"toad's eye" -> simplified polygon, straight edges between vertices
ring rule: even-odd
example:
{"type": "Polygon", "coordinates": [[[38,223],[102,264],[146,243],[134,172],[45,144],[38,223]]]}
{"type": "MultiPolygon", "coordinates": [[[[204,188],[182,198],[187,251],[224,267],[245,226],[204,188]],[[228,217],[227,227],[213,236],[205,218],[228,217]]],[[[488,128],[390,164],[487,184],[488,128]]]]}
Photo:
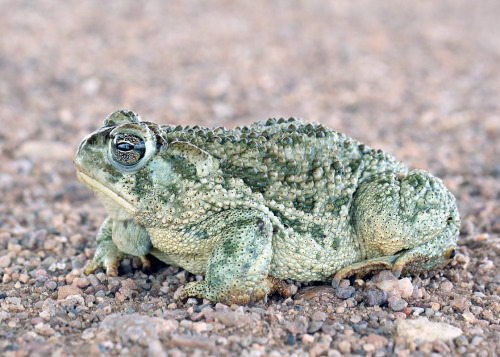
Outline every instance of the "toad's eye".
{"type": "Polygon", "coordinates": [[[112,143],[111,148],[112,157],[118,164],[129,167],[135,165],[145,156],[146,148],[144,140],[140,137],[136,135],[127,133],[122,133],[115,136],[112,143]]]}
{"type": "Polygon", "coordinates": [[[445,256],[447,260],[448,259],[453,259],[455,257],[456,253],[455,249],[451,248],[453,249],[451,249],[447,252],[445,256]]]}

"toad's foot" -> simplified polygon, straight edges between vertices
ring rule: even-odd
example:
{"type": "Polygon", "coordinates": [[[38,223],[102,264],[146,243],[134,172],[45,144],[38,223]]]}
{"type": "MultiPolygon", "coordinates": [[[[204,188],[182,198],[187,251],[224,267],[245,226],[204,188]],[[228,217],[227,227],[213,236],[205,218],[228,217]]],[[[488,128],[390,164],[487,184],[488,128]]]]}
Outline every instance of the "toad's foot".
{"type": "Polygon", "coordinates": [[[121,261],[127,257],[126,253],[121,252],[111,240],[99,241],[93,260],[86,266],[84,270],[84,274],[87,275],[94,273],[98,268],[103,268],[108,276],[118,276],[118,267],[121,261]]]}
{"type": "MultiPolygon", "coordinates": [[[[237,286],[233,286],[230,293],[226,296],[220,298],[219,301],[223,303],[244,305],[261,299],[270,294],[275,292],[286,298],[291,296],[291,288],[282,280],[268,276],[258,288],[250,290],[243,289],[237,286]]],[[[186,287],[181,291],[177,297],[179,300],[184,301],[191,297],[206,298],[207,294],[210,294],[210,288],[206,281],[202,281],[198,282],[192,282],[186,285],[186,287]]]]}
{"type": "MultiPolygon", "coordinates": [[[[151,270],[151,263],[149,259],[146,255],[149,248],[149,238],[146,232],[139,236],[146,239],[141,239],[142,244],[137,244],[138,248],[145,247],[144,249],[130,249],[125,252],[123,250],[128,248],[127,239],[122,239],[123,249],[118,248],[112,238],[113,234],[123,237],[128,237],[127,231],[123,229],[123,222],[114,222],[109,216],[102,225],[96,237],[97,245],[93,259],[84,269],[84,274],[87,275],[94,273],[97,269],[102,268],[106,270],[106,274],[110,276],[118,276],[118,267],[122,260],[128,257],[134,256],[138,256],[142,264],[142,270],[147,271],[151,270]]],[[[132,228],[132,222],[127,225],[132,228]]],[[[140,234],[144,230],[139,230],[140,234]]],[[[134,233],[138,232],[137,228],[134,233]]]]}

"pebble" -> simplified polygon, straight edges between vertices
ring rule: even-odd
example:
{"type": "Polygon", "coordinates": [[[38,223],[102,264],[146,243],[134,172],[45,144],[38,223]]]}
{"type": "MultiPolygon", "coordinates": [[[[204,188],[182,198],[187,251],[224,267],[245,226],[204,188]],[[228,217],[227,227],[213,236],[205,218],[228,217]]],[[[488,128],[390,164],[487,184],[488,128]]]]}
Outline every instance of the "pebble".
{"type": "Polygon", "coordinates": [[[289,345],[294,345],[296,342],[296,336],[293,334],[288,334],[287,336],[286,343],[289,345]]]}
{"type": "Polygon", "coordinates": [[[458,311],[463,311],[470,307],[471,305],[471,301],[464,297],[460,297],[451,301],[450,304],[453,308],[454,309],[458,311]]]}
{"type": "Polygon", "coordinates": [[[73,295],[80,295],[83,293],[81,289],[74,286],[68,285],[64,285],[66,286],[61,286],[58,291],[58,299],[66,299],[68,296],[73,295]]]}
{"type": "Polygon", "coordinates": [[[306,344],[310,344],[314,343],[315,339],[314,336],[313,336],[309,334],[304,334],[302,337],[302,343],[306,344]]]}
{"type": "Polygon", "coordinates": [[[296,294],[294,298],[296,300],[303,299],[307,301],[315,299],[324,299],[328,301],[334,300],[336,296],[334,287],[321,285],[319,286],[314,286],[303,289],[296,294]]]}
{"type": "Polygon", "coordinates": [[[315,311],[317,312],[313,313],[312,318],[313,321],[325,321],[327,317],[327,314],[325,312],[321,311],[315,311]]]}
{"type": "Polygon", "coordinates": [[[54,329],[50,327],[50,325],[41,322],[35,325],[35,331],[42,335],[47,336],[51,336],[55,333],[54,329]]]}
{"type": "Polygon", "coordinates": [[[285,326],[291,333],[295,335],[298,334],[303,334],[307,332],[308,326],[308,322],[307,318],[303,316],[299,316],[295,321],[285,321],[285,326]]]}
{"type": "Polygon", "coordinates": [[[341,299],[345,300],[349,298],[354,294],[355,290],[355,288],[351,286],[338,286],[336,289],[336,296],[340,299],[341,299]]]}
{"type": "Polygon", "coordinates": [[[413,290],[413,286],[409,278],[404,278],[397,280],[384,280],[377,283],[376,286],[381,290],[385,291],[391,295],[404,298],[408,298],[412,296],[413,290]]]}
{"type": "Polygon", "coordinates": [[[94,274],[91,274],[87,276],[87,279],[93,287],[100,285],[100,282],[94,274]]]}
{"type": "Polygon", "coordinates": [[[441,291],[445,293],[449,293],[451,292],[453,288],[453,284],[449,281],[445,281],[441,283],[439,287],[440,291],[441,291]]]}
{"type": "Polygon", "coordinates": [[[47,289],[52,290],[52,291],[57,289],[57,283],[55,281],[51,280],[46,280],[48,281],[45,281],[44,285],[47,289]]]}
{"type": "Polygon", "coordinates": [[[177,330],[180,324],[175,320],[166,320],[162,318],[151,317],[134,313],[126,315],[113,314],[106,316],[99,326],[99,330],[100,330],[107,334],[113,334],[119,337],[124,341],[147,343],[148,340],[167,335],[177,330]]]}
{"type": "Polygon", "coordinates": [[[346,340],[343,340],[339,342],[337,346],[338,350],[343,354],[346,354],[351,352],[351,344],[350,342],[346,340]]]}
{"type": "Polygon", "coordinates": [[[208,338],[198,337],[184,336],[178,335],[174,335],[171,340],[167,344],[167,348],[176,347],[183,347],[196,348],[211,351],[216,351],[216,346],[215,341],[208,338]]]}
{"type": "Polygon", "coordinates": [[[371,334],[367,336],[366,341],[368,344],[372,344],[373,345],[375,350],[378,350],[384,348],[388,343],[388,339],[380,335],[376,334],[371,334]]]}
{"type": "Polygon", "coordinates": [[[414,320],[409,319],[405,320],[400,319],[396,321],[398,335],[403,337],[419,339],[422,341],[428,341],[433,342],[437,340],[442,340],[444,341],[456,338],[464,332],[459,328],[443,322],[431,322],[425,317],[420,317],[414,320]]]}
{"type": "Polygon", "coordinates": [[[366,294],[366,301],[369,306],[380,306],[386,303],[388,299],[390,296],[386,291],[378,290],[368,290],[366,294]]]}
{"type": "Polygon", "coordinates": [[[473,324],[476,322],[476,318],[475,317],[471,312],[467,311],[466,311],[462,313],[462,319],[468,323],[473,324]]]}
{"type": "Polygon", "coordinates": [[[393,280],[397,280],[397,279],[392,272],[393,271],[387,270],[382,270],[373,276],[370,280],[372,282],[377,283],[383,281],[393,280]]]}
{"type": "Polygon", "coordinates": [[[4,255],[0,257],[0,268],[5,268],[9,266],[11,262],[11,259],[9,255],[4,255]]]}
{"type": "Polygon", "coordinates": [[[393,311],[398,312],[404,311],[408,305],[408,304],[404,299],[398,298],[394,298],[396,299],[389,299],[389,306],[393,311]]]}
{"type": "Polygon", "coordinates": [[[89,280],[85,277],[77,277],[73,279],[72,284],[73,285],[81,289],[83,289],[89,286],[90,284],[89,280]]]}
{"type": "Polygon", "coordinates": [[[246,325],[251,323],[252,320],[248,314],[244,314],[237,312],[233,311],[229,311],[225,312],[224,311],[220,312],[215,312],[213,316],[217,319],[224,325],[227,327],[242,327],[246,325]]]}
{"type": "Polygon", "coordinates": [[[430,308],[435,311],[439,311],[441,307],[441,305],[440,304],[436,302],[432,302],[431,304],[430,302],[430,308]]]}
{"type": "Polygon", "coordinates": [[[307,330],[308,333],[314,333],[321,329],[324,323],[323,321],[314,321],[314,320],[310,322],[308,327],[307,330]]]}

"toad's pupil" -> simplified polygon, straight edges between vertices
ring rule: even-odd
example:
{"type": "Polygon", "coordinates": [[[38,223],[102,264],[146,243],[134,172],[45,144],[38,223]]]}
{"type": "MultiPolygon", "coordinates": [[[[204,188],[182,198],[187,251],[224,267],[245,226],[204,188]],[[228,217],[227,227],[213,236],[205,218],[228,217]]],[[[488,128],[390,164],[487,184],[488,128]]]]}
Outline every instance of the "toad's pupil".
{"type": "Polygon", "coordinates": [[[134,145],[130,144],[131,143],[126,143],[122,142],[122,143],[117,144],[117,148],[121,151],[130,151],[134,149],[134,145]]]}

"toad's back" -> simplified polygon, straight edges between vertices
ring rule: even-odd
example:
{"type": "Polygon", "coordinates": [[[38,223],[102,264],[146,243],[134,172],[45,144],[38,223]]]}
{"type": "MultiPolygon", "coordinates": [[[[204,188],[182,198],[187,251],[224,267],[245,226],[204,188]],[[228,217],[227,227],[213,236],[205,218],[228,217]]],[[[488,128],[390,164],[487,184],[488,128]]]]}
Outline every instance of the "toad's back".
{"type": "Polygon", "coordinates": [[[344,260],[353,261],[361,259],[362,255],[350,223],[350,212],[354,194],[359,184],[364,178],[386,172],[406,173],[406,168],[389,154],[374,150],[344,135],[320,125],[294,118],[256,122],[248,127],[234,129],[172,126],[162,126],[168,141],[186,141],[201,148],[220,160],[220,168],[226,182],[233,178],[240,178],[254,191],[262,194],[268,208],[282,223],[282,227],[277,227],[273,240],[274,252],[272,268],[274,276],[305,281],[322,280],[331,277],[334,272],[344,265],[344,260]],[[331,259],[341,254],[344,259],[331,259]]]}

